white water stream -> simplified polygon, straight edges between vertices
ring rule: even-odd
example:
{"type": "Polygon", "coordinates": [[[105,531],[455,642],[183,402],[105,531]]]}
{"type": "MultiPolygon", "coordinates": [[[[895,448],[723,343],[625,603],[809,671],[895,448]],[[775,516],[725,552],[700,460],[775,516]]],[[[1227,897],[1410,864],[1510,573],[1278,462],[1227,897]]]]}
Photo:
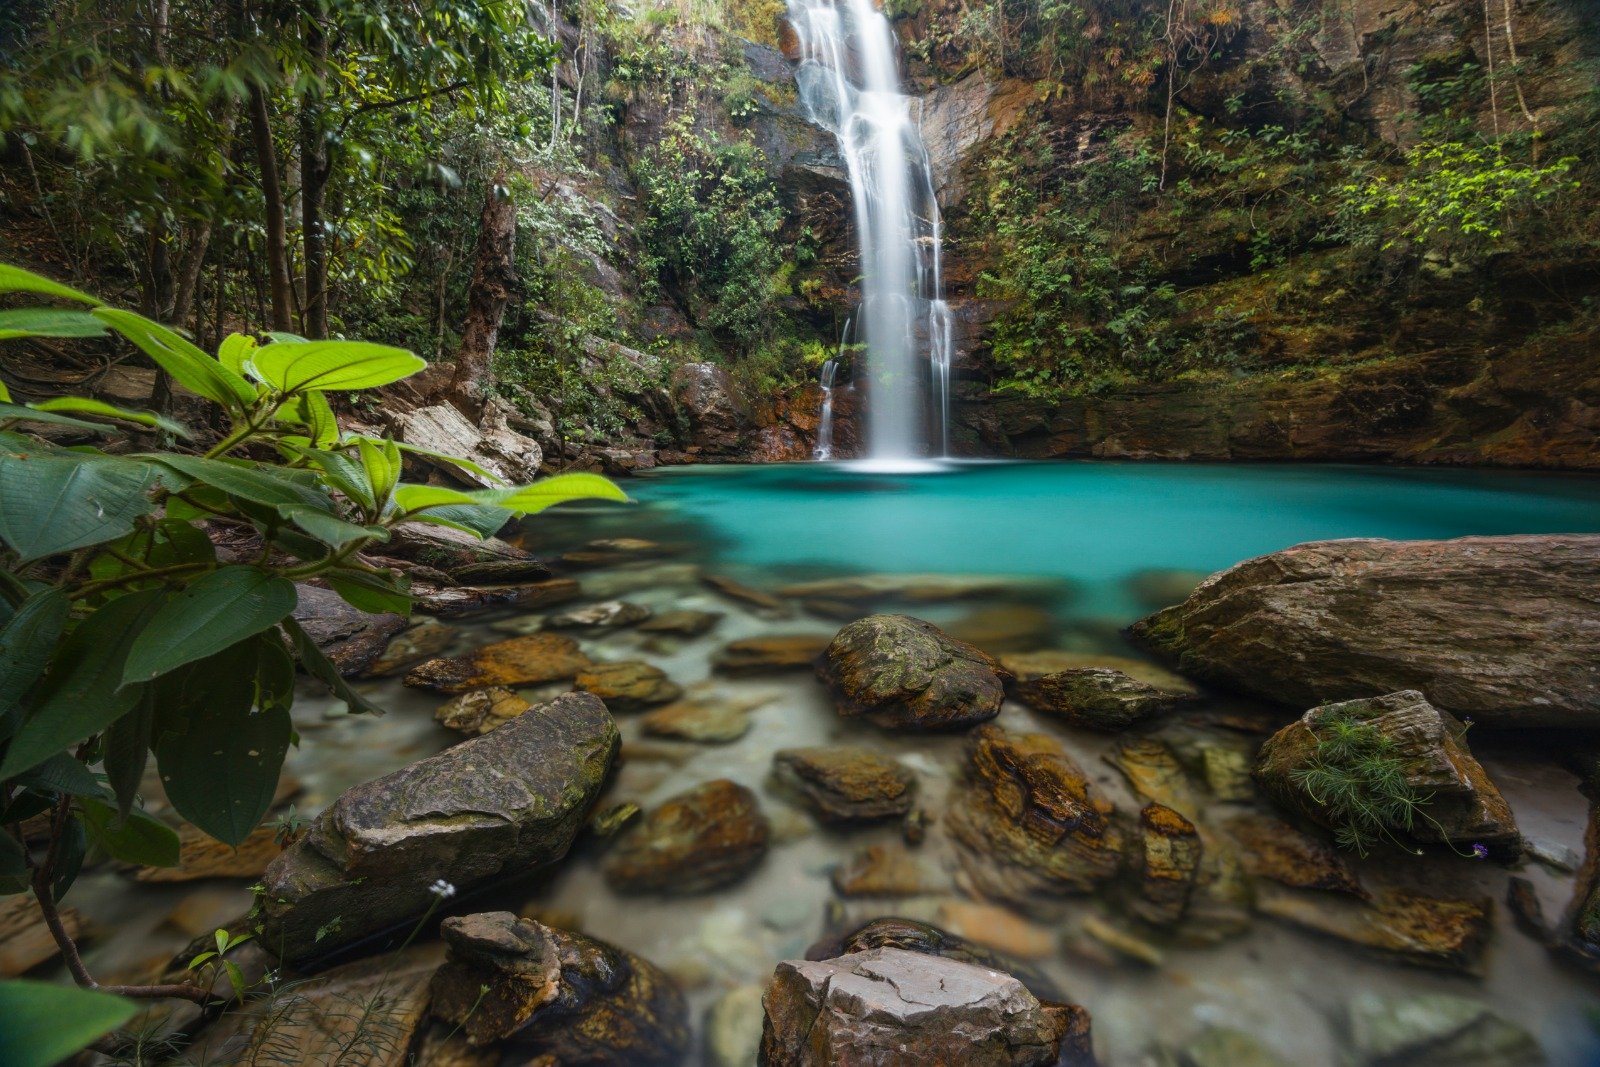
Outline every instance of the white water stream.
{"type": "Polygon", "coordinates": [[[901,91],[893,30],[887,18],[868,0],[789,0],[789,16],[801,44],[798,91],[811,119],[836,135],[850,179],[861,265],[860,332],[866,348],[868,454],[871,459],[891,462],[948,454],[949,371],[951,351],[951,311],[943,296],[940,260],[942,235],[929,158],[908,96],[901,91]]]}

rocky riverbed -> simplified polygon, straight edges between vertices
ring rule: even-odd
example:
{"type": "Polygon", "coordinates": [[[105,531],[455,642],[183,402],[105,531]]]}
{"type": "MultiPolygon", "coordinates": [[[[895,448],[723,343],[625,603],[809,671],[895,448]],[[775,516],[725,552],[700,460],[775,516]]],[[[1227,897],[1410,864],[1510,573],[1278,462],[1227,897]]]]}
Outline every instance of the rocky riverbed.
{"type": "MultiPolygon", "coordinates": [[[[1465,689],[1433,684],[1428,629],[1453,625],[1433,595],[1495,588],[1499,618],[1534,617],[1533,597],[1563,648],[1474,666],[1495,679],[1493,719],[1517,703],[1504,695],[1554,677],[1561,698],[1540,717],[1592,728],[1600,708],[1572,648],[1600,630],[1592,588],[1555,599],[1529,573],[1594,557],[1596,538],[1565,540],[1548,553],[1532,542],[1301,548],[1215,580],[1141,629],[1167,659],[1078,614],[1060,588],[950,575],[740,573],[664,542],[582,538],[600,530],[573,521],[565,561],[551,558],[564,603],[531,611],[514,605],[549,595],[449,584],[448,618],[418,618],[347,663],[363,693],[389,710],[375,720],[308,694],[295,710],[304,745],[291,757],[280,810],[316,816],[282,854],[269,829],[237,855],[194,842],[180,883],[109,869],[88,874],[72,898],[96,974],[129,978],[160,973],[183,942],[242,919],[259,884],[261,936],[238,955],[253,1004],[201,1032],[208,1062],[236,1062],[274,1047],[368,1063],[647,1063],[784,1064],[862,1061],[870,1048],[913,1049],[917,1062],[1088,1063],[1123,1064],[1581,1064],[1595,1061],[1591,878],[1579,736],[1470,726],[1465,689]],[[1305,789],[1306,738],[1332,722],[1369,724],[1399,745],[1427,817],[1380,831],[1366,856],[1333,846],[1327,805],[1305,789]],[[1290,622],[1345,605],[1386,613],[1386,626],[1301,651],[1292,669],[1265,655],[1247,685],[1212,689],[1251,662],[1227,634],[1296,647],[1293,627],[1262,624],[1265,603],[1290,622]],[[1409,647],[1431,675],[1386,676],[1368,697],[1311,709],[1302,689],[1340,673],[1339,656],[1366,667],[1403,660],[1409,647]],[[1314,559],[1320,581],[1268,582],[1314,559]]],[[[47,946],[20,915],[4,942],[7,971],[48,964],[47,946]]],[[[1127,595],[1155,607],[1181,600],[1200,576],[1143,574],[1127,595]]]]}

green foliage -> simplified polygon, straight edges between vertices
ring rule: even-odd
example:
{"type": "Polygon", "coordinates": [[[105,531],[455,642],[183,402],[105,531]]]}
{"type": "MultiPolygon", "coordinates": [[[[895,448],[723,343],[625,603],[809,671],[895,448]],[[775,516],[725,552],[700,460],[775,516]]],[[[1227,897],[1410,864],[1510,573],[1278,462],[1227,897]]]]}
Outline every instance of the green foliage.
{"type": "MultiPolygon", "coordinates": [[[[42,412],[14,404],[0,412],[0,740],[0,826],[53,810],[53,838],[45,859],[30,856],[9,830],[0,832],[0,886],[12,893],[31,887],[59,899],[91,844],[126,862],[172,865],[178,860],[176,835],[138,809],[137,791],[152,752],[172,807],[183,817],[224,843],[238,845],[257,826],[271,803],[283,759],[295,736],[289,715],[295,689],[295,661],[357,711],[370,711],[293,620],[298,581],[318,576],[359,610],[410,611],[405,577],[371,565],[360,554],[406,523],[433,523],[484,535],[510,520],[574,498],[625,499],[607,480],[583,474],[467,492],[403,482],[402,446],[392,441],[340,433],[321,390],[364,388],[406,378],[424,365],[409,352],[372,344],[230,337],[213,357],[142,315],[95,306],[94,318],[142,348],[177,380],[212,403],[228,427],[207,452],[141,451],[134,440],[118,440],[115,453],[86,445],[64,447],[19,431],[42,412]],[[220,562],[206,531],[213,526],[251,535],[261,548],[254,559],[220,562]]],[[[92,299],[13,268],[0,268],[0,291],[45,294],[92,304],[92,299]]],[[[75,399],[85,424],[109,430],[128,422],[127,413],[75,399]]]]}
{"type": "Polygon", "coordinates": [[[1579,160],[1569,156],[1544,165],[1511,161],[1499,144],[1451,142],[1441,143],[1423,142],[1407,152],[1405,171],[1395,179],[1383,174],[1366,174],[1340,188],[1338,210],[1350,230],[1386,249],[1402,242],[1449,251],[1483,251],[1503,241],[1511,227],[1535,205],[1578,186],[1568,176],[1579,160]],[[1347,224],[1366,222],[1363,228],[1347,224]]]}
{"type": "Polygon", "coordinates": [[[693,320],[730,339],[742,350],[750,350],[768,331],[775,279],[784,259],[777,237],[784,216],[760,150],[747,140],[726,141],[697,127],[693,114],[685,113],[674,119],[635,167],[646,210],[640,233],[647,255],[646,269],[662,285],[681,295],[693,320]]]}
{"type": "Polygon", "coordinates": [[[133,1001],[99,992],[34,981],[0,981],[0,1061],[11,1067],[51,1067],[64,1061],[110,1031],[129,1021],[139,1009],[133,1001]]]}
{"type": "Polygon", "coordinates": [[[1410,833],[1429,798],[1409,785],[1397,743],[1370,724],[1347,714],[1326,717],[1312,728],[1316,743],[1305,765],[1291,772],[1291,780],[1317,804],[1334,831],[1339,845],[1365,855],[1380,842],[1403,844],[1401,835],[1410,833]]]}

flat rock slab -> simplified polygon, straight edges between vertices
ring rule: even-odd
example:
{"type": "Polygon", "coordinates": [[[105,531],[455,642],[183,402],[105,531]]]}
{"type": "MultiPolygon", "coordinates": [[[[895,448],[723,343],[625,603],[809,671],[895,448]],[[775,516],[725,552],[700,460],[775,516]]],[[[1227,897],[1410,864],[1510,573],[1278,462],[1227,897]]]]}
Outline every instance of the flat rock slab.
{"type": "Polygon", "coordinates": [[[584,668],[575,675],[574,684],[578,689],[596,695],[616,712],[636,711],[646,707],[673,702],[683,695],[683,690],[659,668],[641,661],[623,661],[614,663],[596,664],[584,668]]]}
{"type": "Polygon", "coordinates": [[[737,640],[729,643],[713,657],[713,666],[719,672],[732,675],[750,675],[811,669],[829,644],[830,638],[824,635],[802,634],[798,635],[773,635],[737,640]]]}
{"type": "Polygon", "coordinates": [[[571,679],[593,664],[572,638],[552,633],[537,633],[494,643],[458,657],[434,659],[417,666],[405,678],[404,685],[450,694],[494,686],[517,687],[571,679]]]}
{"type": "Polygon", "coordinates": [[[962,962],[891,948],[881,948],[824,961],[787,961],[780,963],[764,998],[765,1017],[760,1061],[768,1067],[823,1067],[835,1064],[871,1064],[875,1067],[926,1067],[930,1064],[960,1064],[964,1067],[1052,1067],[1063,1060],[1063,1042],[1072,1026],[1066,1007],[1043,1004],[1012,975],[962,962]]]}
{"type": "Polygon", "coordinates": [[[1369,903],[1347,897],[1274,888],[1265,885],[1258,887],[1257,907],[1263,913],[1362,950],[1419,966],[1477,974],[1481,971],[1483,950],[1490,935],[1493,918],[1492,902],[1488,898],[1460,899],[1439,898],[1398,891],[1381,894],[1369,903]]]}
{"type": "Polygon", "coordinates": [[[701,892],[737,882],[760,863],[768,847],[770,829],[754,792],[727,779],[718,779],[667,799],[631,828],[608,856],[604,868],[606,879],[621,891],[678,894],[701,892]]]}
{"type": "Polygon", "coordinates": [[[1189,598],[1134,625],[1133,636],[1176,660],[1183,672],[1297,708],[1415,689],[1439,709],[1494,725],[1564,727],[1600,726],[1600,535],[1532,535],[1410,542],[1362,539],[1308,543],[1242,563],[1207,580],[1189,598]]]}
{"type": "Polygon", "coordinates": [[[419,608],[440,618],[456,618],[493,610],[529,611],[567,602],[578,598],[581,592],[579,582],[569,578],[557,578],[531,583],[470,587],[414,588],[414,595],[419,608]]]}
{"type": "Polygon", "coordinates": [[[849,823],[899,817],[908,813],[916,797],[916,776],[905,764],[864,748],[849,746],[824,746],[779,750],[773,757],[774,776],[792,790],[819,819],[832,823],[849,823]]]}
{"type": "Polygon", "coordinates": [[[415,919],[433,904],[432,885],[439,879],[465,891],[506,874],[535,870],[563,858],[587,817],[620,745],[617,728],[601,701],[586,694],[568,694],[519,715],[492,732],[343,793],[265,873],[262,906],[262,941],[289,961],[302,961],[415,919]]]}

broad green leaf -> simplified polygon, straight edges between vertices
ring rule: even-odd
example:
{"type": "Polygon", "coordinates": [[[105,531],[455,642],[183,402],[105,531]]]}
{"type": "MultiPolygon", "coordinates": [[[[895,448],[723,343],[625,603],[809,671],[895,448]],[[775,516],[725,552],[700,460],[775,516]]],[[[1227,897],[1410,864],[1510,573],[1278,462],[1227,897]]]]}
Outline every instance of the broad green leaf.
{"type": "Polygon", "coordinates": [[[28,980],[0,981],[0,1062],[10,1067],[53,1067],[89,1046],[103,1036],[130,1021],[141,1008],[134,1001],[69,985],[28,980]]]}
{"type": "Polygon", "coordinates": [[[0,455],[0,536],[26,562],[115,539],[129,532],[135,520],[152,510],[150,491],[161,479],[161,471],[152,464],[116,457],[55,454],[0,455]]]}
{"type": "Polygon", "coordinates": [[[96,399],[75,397],[61,397],[28,405],[36,411],[47,412],[73,412],[105,416],[163,430],[183,438],[192,436],[189,430],[182,424],[153,412],[125,409],[96,399]]]}
{"type": "Polygon", "coordinates": [[[75,813],[68,818],[65,830],[59,839],[57,864],[56,871],[51,883],[54,899],[61,901],[75,882],[87,853],[87,835],[81,819],[75,813]]]}
{"type": "Polygon", "coordinates": [[[4,402],[8,403],[12,401],[12,397],[9,390],[5,385],[3,381],[0,381],[0,402],[4,402]]]}
{"type": "Polygon", "coordinates": [[[0,740],[9,737],[20,720],[19,702],[24,694],[43,673],[50,655],[60,638],[69,615],[70,601],[60,590],[52,589],[29,598],[12,615],[0,631],[0,740]]]}
{"type": "Polygon", "coordinates": [[[381,512],[387,510],[400,473],[400,465],[392,460],[387,443],[367,438],[358,439],[358,453],[373,494],[374,504],[381,512]]]}
{"type": "Polygon", "coordinates": [[[61,793],[83,797],[98,797],[104,795],[104,791],[91,772],[76,757],[61,751],[15,779],[17,786],[53,793],[61,793]]]}
{"type": "Polygon", "coordinates": [[[365,469],[358,460],[339,452],[306,447],[294,450],[323,472],[329,484],[357,505],[368,510],[373,508],[375,503],[365,469]]]}
{"type": "Polygon", "coordinates": [[[154,687],[145,687],[136,706],[109,726],[104,735],[104,772],[117,802],[118,811],[124,815],[130,810],[141,786],[148,759],[154,716],[154,687]]]}
{"type": "Polygon", "coordinates": [[[430,508],[425,511],[407,517],[405,521],[442,526],[463,531],[482,539],[495,535],[515,517],[513,513],[497,507],[475,504],[471,505],[448,505],[430,508]]]}
{"type": "Polygon", "coordinates": [[[101,435],[105,435],[114,432],[114,428],[105,425],[37,409],[29,406],[0,402],[0,421],[15,420],[50,425],[58,425],[92,432],[101,435]]]}
{"type": "Polygon", "coordinates": [[[182,692],[202,694],[202,698],[162,708],[155,753],[162,784],[175,809],[193,824],[224,843],[238,845],[254,830],[270,806],[293,729],[286,706],[281,701],[257,708],[258,678],[263,672],[261,640],[251,638],[183,670],[182,692]]]}
{"type": "Polygon", "coordinates": [[[369,527],[351,523],[318,509],[299,507],[288,507],[280,510],[282,514],[319,541],[336,549],[357,541],[388,541],[389,533],[385,528],[376,526],[369,527]]]}
{"type": "Polygon", "coordinates": [[[304,336],[284,331],[268,331],[265,336],[273,343],[290,344],[304,344],[309,343],[309,339],[304,336]]]}
{"type": "Polygon", "coordinates": [[[222,365],[237,374],[243,376],[245,372],[245,364],[258,347],[255,339],[244,334],[231,334],[223,340],[218,349],[217,358],[222,365]]]}
{"type": "Polygon", "coordinates": [[[29,308],[0,311],[0,340],[27,337],[88,337],[101,336],[106,333],[105,325],[88,312],[74,310],[43,308],[29,308]]]}
{"type": "Polygon", "coordinates": [[[404,512],[411,512],[419,509],[447,505],[476,505],[480,502],[466,492],[444,487],[402,484],[396,487],[393,498],[397,506],[404,512]]]}
{"type": "Polygon", "coordinates": [[[19,292],[29,292],[77,301],[86,304],[95,305],[101,303],[98,299],[34,273],[14,266],[0,264],[0,293],[19,292]]]}
{"type": "Polygon", "coordinates": [[[210,656],[279,623],[297,604],[297,591],[289,580],[249,566],[225,566],[202,577],[166,601],[129,648],[122,676],[123,683],[146,681],[182,665],[210,656]]]}
{"type": "Polygon", "coordinates": [[[325,685],[332,694],[345,702],[351,713],[368,714],[379,716],[384,714],[383,709],[369,701],[348,684],[335,665],[331,663],[295,619],[291,617],[283,621],[282,628],[288,634],[302,669],[325,685]]]}
{"type": "Polygon", "coordinates": [[[554,476],[528,486],[514,489],[474,491],[471,495],[476,502],[495,506],[523,514],[532,514],[563,502],[579,499],[600,499],[626,502],[628,498],[621,489],[604,477],[587,473],[568,473],[554,476]]]}
{"type": "Polygon", "coordinates": [[[256,401],[256,391],[243,377],[229,369],[175,332],[135,313],[102,307],[95,310],[94,314],[115,329],[147,354],[176,381],[193,392],[236,412],[256,401]]]}
{"type": "Polygon", "coordinates": [[[338,595],[352,606],[371,614],[392,613],[409,616],[413,605],[409,594],[409,580],[403,575],[393,578],[347,567],[340,567],[329,571],[323,576],[338,595]]]}
{"type": "Polygon", "coordinates": [[[139,686],[122,686],[123,667],[130,647],[167,598],[163,590],[142,590],[114,599],[81,622],[60,646],[47,673],[29,700],[30,707],[0,766],[0,779],[8,778],[40,764],[48,758],[106,728],[135,706],[140,696],[139,686]]]}
{"type": "Polygon", "coordinates": [[[164,823],[140,811],[132,811],[121,814],[113,807],[92,798],[82,798],[79,803],[89,838],[114,859],[121,862],[151,867],[177,867],[180,861],[180,844],[178,834],[164,823]]]}
{"type": "Polygon", "coordinates": [[[243,461],[214,459],[165,453],[150,454],[148,458],[235,497],[271,507],[305,506],[333,512],[333,503],[308,475],[298,479],[285,470],[265,467],[243,461]]]}
{"type": "Polygon", "coordinates": [[[312,447],[325,448],[338,443],[340,433],[336,417],[325,395],[319,390],[312,390],[303,395],[302,404],[306,417],[306,423],[312,447]]]}
{"type": "MultiPolygon", "coordinates": [[[[21,846],[15,837],[9,832],[0,832],[0,880],[26,878],[29,869],[21,846]]],[[[7,895],[6,888],[0,888],[0,895],[7,895]]]]}
{"type": "Polygon", "coordinates": [[[256,377],[282,392],[292,393],[310,389],[318,391],[364,389],[386,385],[417,373],[426,367],[425,361],[404,349],[365,342],[329,340],[269,345],[257,350],[251,360],[256,377]]]}

